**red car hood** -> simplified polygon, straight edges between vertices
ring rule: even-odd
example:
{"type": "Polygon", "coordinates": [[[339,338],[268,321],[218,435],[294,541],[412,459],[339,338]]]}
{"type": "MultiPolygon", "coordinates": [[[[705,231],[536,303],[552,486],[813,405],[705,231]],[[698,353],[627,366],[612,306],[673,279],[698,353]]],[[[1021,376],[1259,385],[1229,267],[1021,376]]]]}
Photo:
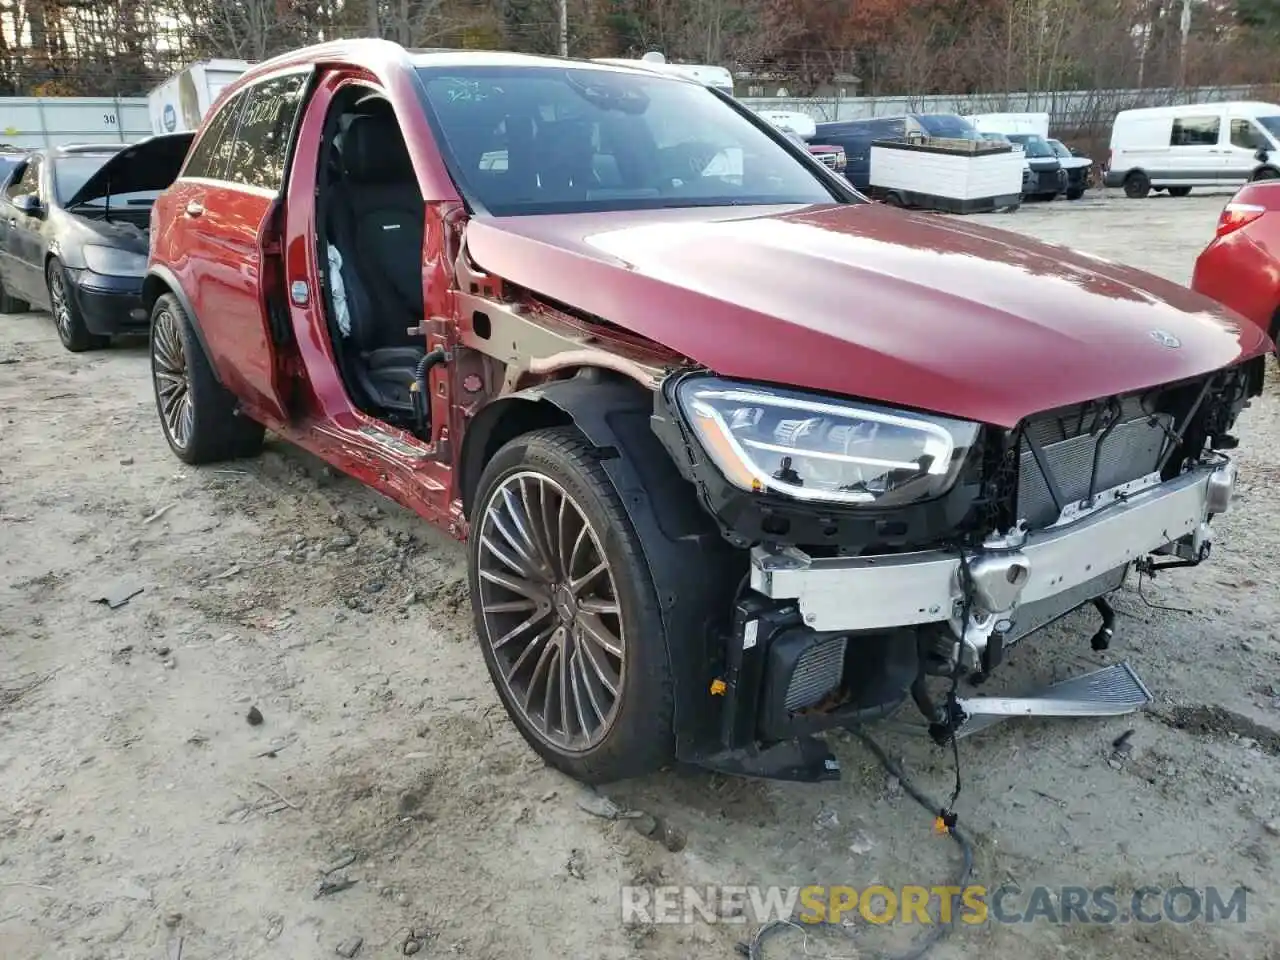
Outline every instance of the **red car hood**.
{"type": "Polygon", "coordinates": [[[1257,328],[1199,294],[1148,274],[1012,233],[949,218],[864,204],[750,209],[718,208],[475,219],[468,225],[467,246],[477,265],[496,276],[640,334],[725,376],[820,390],[1010,427],[1029,414],[1199,375],[1266,351],[1268,341],[1257,328]]]}

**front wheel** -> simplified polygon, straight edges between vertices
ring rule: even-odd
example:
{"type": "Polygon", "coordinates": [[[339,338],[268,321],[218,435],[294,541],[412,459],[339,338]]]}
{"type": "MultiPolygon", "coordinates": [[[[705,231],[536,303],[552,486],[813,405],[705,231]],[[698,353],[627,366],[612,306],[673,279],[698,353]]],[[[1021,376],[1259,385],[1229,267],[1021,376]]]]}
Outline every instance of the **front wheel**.
{"type": "Polygon", "coordinates": [[[467,551],[473,612],[485,662],[507,713],[530,745],[551,765],[586,783],[602,783],[652,773],[674,757],[672,675],[661,614],[642,546],[619,496],[594,450],[574,427],[540,430],[511,440],[491,459],[480,480],[467,551]]]}
{"type": "Polygon", "coordinates": [[[218,382],[191,324],[177,297],[166,293],[157,300],[152,310],[149,342],[154,393],[164,435],[171,449],[182,461],[193,465],[252,456],[260,450],[264,436],[264,427],[238,413],[235,397],[218,382]]]}
{"type": "Polygon", "coordinates": [[[50,301],[50,307],[60,341],[69,352],[81,352],[103,348],[109,344],[110,337],[93,333],[88,330],[82,313],[71,295],[65,269],[59,260],[55,258],[49,261],[46,270],[46,278],[50,301]]]}
{"type": "Polygon", "coordinates": [[[1147,175],[1139,171],[1130,173],[1124,180],[1123,188],[1126,196],[1133,199],[1139,199],[1147,197],[1151,190],[1151,184],[1147,175]]]}
{"type": "Polygon", "coordinates": [[[1074,188],[1067,191],[1066,196],[1066,200],[1073,201],[1081,199],[1085,192],[1085,188],[1074,188]]]}
{"type": "Polygon", "coordinates": [[[1190,195],[1192,187],[1169,187],[1168,192],[1171,197],[1182,198],[1190,195]]]}

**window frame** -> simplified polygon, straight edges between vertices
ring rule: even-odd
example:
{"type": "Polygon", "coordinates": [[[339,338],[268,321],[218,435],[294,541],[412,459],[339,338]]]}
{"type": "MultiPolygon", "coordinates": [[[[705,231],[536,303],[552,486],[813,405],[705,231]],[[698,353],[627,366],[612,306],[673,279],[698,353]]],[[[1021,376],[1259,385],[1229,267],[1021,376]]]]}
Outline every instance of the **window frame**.
{"type": "Polygon", "coordinates": [[[28,156],[24,162],[18,179],[16,180],[10,177],[4,188],[4,200],[11,204],[15,201],[17,197],[29,195],[33,192],[39,199],[41,195],[41,186],[45,157],[42,152],[37,152],[28,156]],[[27,190],[17,193],[12,192],[14,186],[21,185],[34,165],[35,171],[35,191],[27,190]]]}
{"type": "Polygon", "coordinates": [[[233,139],[237,143],[241,141],[241,134],[248,106],[253,100],[252,94],[268,83],[294,76],[301,77],[302,83],[299,89],[298,106],[285,134],[280,161],[279,183],[272,188],[231,179],[231,157],[228,158],[228,167],[221,182],[243,189],[263,192],[273,196],[279,196],[288,182],[288,170],[293,154],[293,144],[296,138],[299,125],[314,86],[315,66],[310,63],[276,71],[255,79],[238,90],[234,95],[247,94],[246,98],[237,118],[236,130],[233,139]]]}
{"type": "MultiPolygon", "coordinates": [[[[200,134],[190,149],[178,179],[198,180],[222,183],[227,181],[221,176],[211,176],[204,174],[194,174],[190,172],[190,167],[198,152],[213,133],[212,126],[219,118],[227,117],[227,124],[218,136],[220,140],[226,138],[227,129],[234,123],[235,127],[231,135],[233,140],[239,124],[239,116],[248,97],[241,97],[250,87],[246,87],[233,91],[202,125],[200,134]]],[[[225,164],[221,172],[225,173],[225,164]]]]}
{"type": "Polygon", "coordinates": [[[1270,147],[1269,140],[1258,123],[1250,117],[1232,117],[1230,121],[1229,134],[1229,145],[1235,148],[1249,150],[1253,152],[1270,147]],[[1249,146],[1235,143],[1234,135],[1238,124],[1248,131],[1253,141],[1249,146]]]}
{"type": "Polygon", "coordinates": [[[1173,116],[1170,129],[1170,147],[1189,147],[1212,146],[1220,143],[1222,136],[1222,114],[1206,113],[1184,117],[1173,116]],[[1186,142],[1185,137],[1189,128],[1184,125],[1212,120],[1213,128],[1213,140],[1197,140],[1193,142],[1186,142]],[[1183,139],[1178,139],[1181,132],[1183,139]]]}
{"type": "Polygon", "coordinates": [[[289,180],[288,171],[293,159],[298,132],[308,104],[314,92],[320,72],[314,62],[282,68],[255,78],[234,89],[224,88],[224,93],[230,89],[227,99],[202,125],[200,136],[193,144],[178,179],[202,181],[277,196],[281,194],[289,180]],[[235,110],[230,122],[235,125],[231,138],[233,142],[239,139],[246,106],[252,99],[252,93],[265,83],[294,75],[304,76],[299,103],[287,135],[281,170],[281,185],[274,190],[229,179],[230,156],[218,176],[202,176],[189,174],[187,170],[193,157],[205,139],[215,118],[227,110],[235,110]]]}

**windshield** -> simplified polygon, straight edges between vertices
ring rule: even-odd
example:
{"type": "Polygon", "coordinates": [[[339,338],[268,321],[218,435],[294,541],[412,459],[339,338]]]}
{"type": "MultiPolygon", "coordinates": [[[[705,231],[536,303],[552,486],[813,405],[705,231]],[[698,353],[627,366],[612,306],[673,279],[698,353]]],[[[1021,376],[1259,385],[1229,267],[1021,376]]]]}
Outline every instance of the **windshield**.
{"type": "Polygon", "coordinates": [[[703,86],[678,80],[593,69],[537,67],[428,67],[419,69],[435,130],[461,189],[495,216],[731,205],[832,203],[847,199],[789,151],[703,86]]]}
{"type": "Polygon", "coordinates": [[[981,139],[975,127],[959,115],[945,114],[921,114],[914,117],[929,136],[940,138],[965,139],[973,140],[981,139]]]}
{"type": "Polygon", "coordinates": [[[1049,140],[1047,141],[1055,155],[1061,158],[1070,158],[1072,155],[1069,149],[1059,141],[1055,140],[1049,140]]]}
{"type": "MultiPolygon", "coordinates": [[[[54,181],[55,195],[60,205],[66,205],[93,175],[99,171],[115,154],[75,154],[58,157],[54,165],[54,181]]],[[[111,205],[148,206],[158,197],[160,190],[147,190],[124,193],[112,193],[110,200],[111,205]]],[[[98,207],[107,205],[104,197],[89,198],[79,206],[98,207]]]]}
{"type": "Polygon", "coordinates": [[[1044,139],[1037,135],[1025,134],[1015,134],[1008,136],[1010,140],[1023,145],[1025,156],[1033,158],[1054,158],[1056,155],[1052,147],[1044,139]]]}
{"type": "Polygon", "coordinates": [[[1275,116],[1255,117],[1256,122],[1262,126],[1270,135],[1275,140],[1280,141],[1280,115],[1275,116]]]}

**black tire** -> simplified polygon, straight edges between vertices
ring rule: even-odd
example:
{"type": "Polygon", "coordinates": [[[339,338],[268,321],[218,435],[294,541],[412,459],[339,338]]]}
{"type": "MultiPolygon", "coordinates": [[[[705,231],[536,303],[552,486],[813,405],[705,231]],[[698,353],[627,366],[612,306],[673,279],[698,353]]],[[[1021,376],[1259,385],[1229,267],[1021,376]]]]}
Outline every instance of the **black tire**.
{"type": "Polygon", "coordinates": [[[1132,199],[1141,199],[1147,197],[1151,191],[1151,183],[1146,174],[1140,171],[1135,171],[1128,174],[1124,180],[1123,187],[1126,196],[1132,199]]]}
{"type": "Polygon", "coordinates": [[[886,205],[901,208],[905,208],[905,202],[902,196],[896,192],[888,192],[882,201],[886,205]]]}
{"type": "Polygon", "coordinates": [[[91,333],[85,324],[83,315],[71,294],[65,268],[57,258],[50,258],[46,268],[46,282],[50,298],[50,307],[60,342],[69,352],[82,352],[105,348],[110,342],[109,336],[91,333]]]}
{"type": "Polygon", "coordinates": [[[1171,197],[1182,198],[1190,195],[1192,188],[1188,186],[1184,187],[1168,187],[1168,192],[1171,197]]]}
{"type": "Polygon", "coordinates": [[[5,289],[2,283],[0,283],[0,314],[7,314],[24,313],[30,311],[30,304],[26,301],[18,298],[8,293],[5,289]]]}
{"type": "MultiPolygon", "coordinates": [[[[581,781],[594,784],[651,774],[674,758],[673,681],[657,595],[641,544],[619,496],[593,449],[574,426],[535,431],[510,441],[489,461],[479,481],[468,548],[468,568],[476,630],[488,670],[507,713],[528,743],[548,764],[581,781]],[[589,546],[599,549],[607,566],[606,595],[618,611],[609,618],[618,625],[621,652],[618,671],[612,674],[618,694],[609,703],[608,718],[597,708],[600,722],[592,735],[581,722],[588,671],[585,663],[600,653],[556,600],[555,582],[573,578],[572,564],[563,562],[564,546],[573,528],[549,505],[568,501],[571,521],[581,517],[592,534],[589,546]],[[518,484],[522,503],[537,503],[517,530],[531,530],[538,543],[551,543],[546,517],[558,515],[559,560],[539,571],[532,565],[512,580],[546,591],[550,606],[542,599],[523,601],[545,612],[532,628],[514,637],[502,654],[495,648],[494,635],[511,621],[486,621],[486,596],[508,594],[511,599],[493,599],[488,612],[505,603],[516,606],[532,594],[493,583],[505,568],[495,562],[492,538],[506,537],[490,509],[501,519],[505,494],[518,484]],[[560,663],[567,659],[576,712],[559,700],[560,731],[553,730],[551,682],[560,663]],[[516,694],[536,701],[537,674],[552,649],[558,658],[546,666],[542,717],[527,715],[516,694]],[[575,725],[581,735],[578,749],[552,741],[560,734],[567,740],[575,725]],[[532,669],[527,685],[519,678],[530,664],[532,669]],[[538,650],[539,637],[554,629],[538,650]],[[577,655],[580,676],[571,673],[577,655]],[[527,659],[515,651],[537,653],[527,659]],[[540,514],[544,526],[534,528],[540,514]]],[[[498,540],[505,550],[522,550],[510,537],[498,540]]],[[[588,600],[584,597],[569,606],[586,612],[588,600]]],[[[508,616],[523,619],[524,611],[508,616]]]]}
{"type": "Polygon", "coordinates": [[[1073,201],[1081,199],[1085,192],[1085,188],[1081,187],[1082,188],[1074,188],[1066,192],[1066,199],[1069,201],[1073,201]]]}
{"type": "Polygon", "coordinates": [[[262,448],[264,427],[239,413],[236,398],[218,382],[190,321],[177,297],[166,293],[158,299],[152,309],[149,340],[150,365],[157,410],[165,438],[174,454],[185,463],[195,465],[255,456],[262,448]]]}
{"type": "Polygon", "coordinates": [[[1280,178],[1280,171],[1273,167],[1260,167],[1253,175],[1252,180],[1259,181],[1270,180],[1280,178]]]}

